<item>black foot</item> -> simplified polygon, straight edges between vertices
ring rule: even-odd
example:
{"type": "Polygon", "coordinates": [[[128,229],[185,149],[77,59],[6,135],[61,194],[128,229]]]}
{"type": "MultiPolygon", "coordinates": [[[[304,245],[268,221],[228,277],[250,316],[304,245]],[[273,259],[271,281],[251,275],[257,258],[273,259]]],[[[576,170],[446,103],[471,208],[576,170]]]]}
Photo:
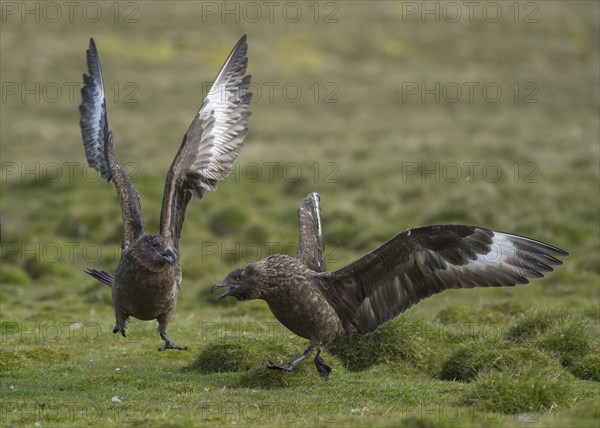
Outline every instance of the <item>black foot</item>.
{"type": "Polygon", "coordinates": [[[116,326],[113,329],[113,333],[115,334],[120,332],[123,337],[127,337],[125,331],[125,329],[118,325],[114,325],[116,326]]]}
{"type": "Polygon", "coordinates": [[[324,380],[328,380],[329,375],[333,369],[325,363],[319,364],[315,362],[316,366],[317,369],[320,375],[324,380]]]}
{"type": "Polygon", "coordinates": [[[324,362],[321,355],[321,350],[319,349],[316,356],[314,360],[317,370],[322,378],[326,381],[328,379],[329,375],[333,369],[324,362]]]}
{"type": "Polygon", "coordinates": [[[289,364],[276,364],[271,361],[268,361],[267,368],[272,369],[288,371],[290,371],[292,370],[294,366],[288,363],[289,364]]]}
{"type": "Polygon", "coordinates": [[[160,335],[162,339],[163,339],[165,343],[162,347],[157,350],[161,351],[165,351],[166,349],[187,350],[187,347],[181,347],[173,343],[167,338],[165,333],[161,333],[160,335]]]}
{"type": "Polygon", "coordinates": [[[168,349],[187,350],[187,347],[181,347],[172,343],[173,342],[167,341],[162,347],[157,350],[162,351],[168,349]]]}

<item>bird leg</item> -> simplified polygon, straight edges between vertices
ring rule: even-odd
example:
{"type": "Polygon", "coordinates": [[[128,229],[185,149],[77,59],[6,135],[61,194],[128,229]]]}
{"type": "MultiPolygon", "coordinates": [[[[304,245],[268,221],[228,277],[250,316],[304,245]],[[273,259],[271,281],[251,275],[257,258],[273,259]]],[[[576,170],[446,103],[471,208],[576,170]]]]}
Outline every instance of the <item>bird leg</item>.
{"type": "Polygon", "coordinates": [[[171,342],[167,337],[165,332],[160,332],[160,336],[165,343],[162,347],[157,350],[162,351],[168,349],[187,350],[187,347],[181,347],[171,342]]]}
{"type": "Polygon", "coordinates": [[[314,347],[313,345],[310,345],[301,356],[287,364],[283,364],[279,365],[272,362],[273,361],[268,361],[267,368],[281,370],[290,371],[298,364],[307,358],[312,354],[314,347]]]}
{"type": "Polygon", "coordinates": [[[115,334],[120,332],[123,337],[127,337],[125,331],[124,327],[119,323],[117,322],[113,329],[113,333],[115,334]]]}
{"type": "Polygon", "coordinates": [[[328,379],[330,373],[333,369],[325,363],[321,355],[321,348],[319,347],[316,355],[314,359],[314,362],[319,373],[324,380],[328,379]]]}

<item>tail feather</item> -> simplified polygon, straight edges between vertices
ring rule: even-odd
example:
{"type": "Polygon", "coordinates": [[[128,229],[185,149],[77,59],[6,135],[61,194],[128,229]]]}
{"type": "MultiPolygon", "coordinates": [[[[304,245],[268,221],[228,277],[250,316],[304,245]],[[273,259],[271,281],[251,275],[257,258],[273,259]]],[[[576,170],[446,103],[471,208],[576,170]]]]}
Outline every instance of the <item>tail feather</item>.
{"type": "Polygon", "coordinates": [[[93,277],[97,280],[111,287],[114,281],[114,275],[108,272],[104,271],[100,271],[93,269],[89,269],[89,268],[85,270],[86,273],[93,277]]]}

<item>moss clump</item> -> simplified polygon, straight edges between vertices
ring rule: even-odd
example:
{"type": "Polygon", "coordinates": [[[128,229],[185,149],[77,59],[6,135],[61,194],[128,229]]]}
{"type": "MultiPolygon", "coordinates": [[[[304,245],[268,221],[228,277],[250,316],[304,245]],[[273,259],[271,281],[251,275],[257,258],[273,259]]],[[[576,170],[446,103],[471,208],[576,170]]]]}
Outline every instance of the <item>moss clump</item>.
{"type": "Polygon", "coordinates": [[[432,327],[422,322],[405,321],[404,319],[397,319],[383,326],[371,334],[365,335],[354,334],[336,341],[327,348],[330,352],[340,358],[348,370],[359,371],[367,369],[375,365],[389,363],[395,363],[407,361],[420,369],[425,369],[429,362],[428,358],[436,350],[425,345],[432,327]]]}
{"type": "Polygon", "coordinates": [[[572,387],[565,378],[563,371],[551,369],[540,370],[537,366],[526,371],[518,374],[495,371],[491,371],[480,375],[478,379],[459,401],[461,405],[467,405],[476,407],[486,411],[496,412],[508,414],[516,414],[524,412],[540,412],[564,408],[569,406],[572,402],[572,387]]]}
{"type": "Polygon", "coordinates": [[[571,366],[568,367],[568,370],[575,376],[581,379],[588,380],[592,380],[600,383],[600,355],[594,353],[586,355],[581,358],[574,361],[571,366]]]}
{"type": "Polygon", "coordinates": [[[11,284],[22,285],[31,283],[31,278],[29,276],[21,267],[7,264],[3,264],[0,270],[0,284],[11,284]]]}
{"type": "Polygon", "coordinates": [[[539,350],[530,348],[516,348],[506,341],[498,339],[494,340],[488,340],[474,341],[461,346],[443,363],[440,373],[439,378],[443,380],[455,380],[469,382],[475,380],[480,373],[494,370],[511,373],[518,373],[526,367],[535,366],[541,368],[556,365],[551,358],[539,350]]]}

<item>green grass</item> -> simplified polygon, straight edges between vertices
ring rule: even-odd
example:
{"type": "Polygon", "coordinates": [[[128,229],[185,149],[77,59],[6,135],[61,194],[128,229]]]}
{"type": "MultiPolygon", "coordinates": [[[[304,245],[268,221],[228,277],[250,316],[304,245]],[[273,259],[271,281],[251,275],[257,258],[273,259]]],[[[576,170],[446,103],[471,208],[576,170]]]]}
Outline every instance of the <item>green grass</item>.
{"type": "MultiPolygon", "coordinates": [[[[153,322],[132,321],[127,340],[114,335],[110,290],[82,273],[86,267],[115,271],[122,228],[115,190],[86,170],[78,123],[78,88],[71,100],[66,92],[56,102],[4,91],[0,114],[1,195],[0,342],[0,419],[3,426],[232,426],[307,426],[467,427],[524,425],[534,427],[597,426],[600,419],[600,286],[599,5],[594,2],[536,2],[538,23],[513,22],[512,2],[504,3],[501,21],[490,24],[477,13],[473,22],[421,22],[420,16],[402,16],[404,2],[337,2],[336,23],[323,23],[330,3],[320,3],[320,21],[315,24],[312,3],[301,3],[303,18],[293,25],[277,14],[273,22],[222,22],[210,16],[203,22],[202,2],[138,2],[137,24],[115,23],[109,3],[103,3],[103,20],[93,25],[76,16],[73,22],[21,22],[11,14],[0,28],[1,81],[21,85],[79,82],[85,69],[84,54],[89,36],[96,37],[108,88],[107,102],[119,158],[129,169],[141,198],[147,231],[156,232],[166,170],[202,97],[203,82],[211,82],[231,46],[243,32],[249,35],[250,69],[257,86],[250,131],[237,168],[216,193],[189,203],[181,246],[184,280],[169,335],[176,344],[190,346],[186,352],[157,352],[161,343],[153,322]],[[263,302],[214,301],[208,289],[235,267],[278,251],[293,255],[297,238],[296,212],[299,201],[311,191],[320,192],[329,269],[337,269],[406,228],[435,223],[465,223],[530,236],[571,252],[557,271],[525,287],[449,291],[426,300],[370,336],[347,338],[327,348],[323,358],[334,370],[328,382],[321,381],[310,359],[290,373],[267,371],[266,361],[284,362],[301,354],[308,344],[279,325],[263,302]],[[403,100],[403,83],[497,83],[504,92],[498,103],[486,102],[478,91],[473,102],[414,97],[403,100]],[[302,98],[292,103],[277,89],[269,101],[267,85],[291,83],[302,87],[302,98]],[[537,103],[522,103],[528,83],[535,84],[537,103]],[[126,83],[134,83],[137,103],[125,103],[126,83]],[[485,164],[501,170],[502,176],[491,180],[493,168],[484,176],[485,164]],[[460,179],[453,180],[452,165],[462,165],[460,179]],[[426,172],[440,163],[439,178],[426,172]],[[64,162],[76,162],[72,176],[64,162]],[[514,82],[521,89],[515,103],[514,82]],[[471,176],[465,164],[475,165],[471,176]]],[[[531,6],[521,2],[521,19],[531,6]]]]}

